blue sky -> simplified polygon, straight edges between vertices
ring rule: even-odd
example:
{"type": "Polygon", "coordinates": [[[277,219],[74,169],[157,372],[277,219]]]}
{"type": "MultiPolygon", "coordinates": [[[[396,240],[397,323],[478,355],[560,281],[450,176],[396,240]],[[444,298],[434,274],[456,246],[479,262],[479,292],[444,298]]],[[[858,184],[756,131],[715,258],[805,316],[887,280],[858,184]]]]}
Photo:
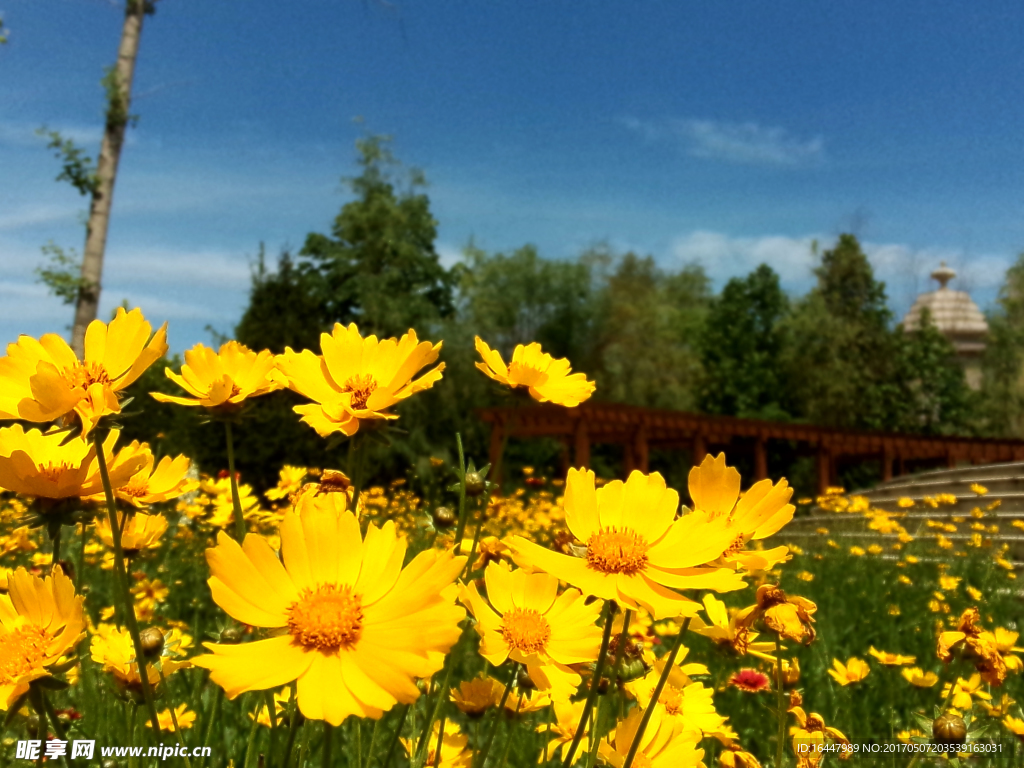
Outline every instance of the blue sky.
{"type": "MultiPolygon", "coordinates": [[[[144,30],[132,111],[141,116],[122,157],[104,279],[104,313],[126,298],[156,320],[169,319],[171,348],[179,351],[208,337],[206,324],[229,333],[246,302],[250,264],[262,240],[273,254],[283,245],[300,246],[309,231],[325,231],[347,197],[340,178],[355,172],[354,140],[366,131],[394,135],[396,155],[426,172],[442,257],[453,262],[469,239],[492,251],[534,243],[550,258],[570,258],[596,241],[653,255],[669,270],[696,259],[719,284],[766,261],[779,271],[788,291],[802,293],[811,283],[810,241],[828,242],[851,228],[865,243],[897,312],[903,312],[941,258],[951,263],[982,307],[992,301],[1005,269],[1024,248],[1024,7],[1016,0],[991,0],[983,5],[919,0],[828,3],[801,1],[709,3],[681,2],[398,0],[379,2],[162,0],[144,30]]],[[[72,314],[33,279],[46,241],[81,249],[85,200],[53,178],[60,169],[33,131],[43,124],[67,132],[95,154],[101,130],[101,70],[114,60],[123,13],[113,0],[0,0],[10,41],[0,52],[0,338],[65,330],[72,314]]]]}

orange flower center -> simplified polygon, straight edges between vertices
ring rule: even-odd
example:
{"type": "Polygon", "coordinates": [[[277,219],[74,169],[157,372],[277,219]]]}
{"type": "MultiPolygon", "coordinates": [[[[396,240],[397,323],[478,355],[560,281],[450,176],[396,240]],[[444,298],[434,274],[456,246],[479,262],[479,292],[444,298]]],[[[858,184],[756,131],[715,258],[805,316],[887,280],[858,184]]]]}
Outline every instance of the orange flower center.
{"type": "Polygon", "coordinates": [[[545,618],[536,611],[531,609],[514,608],[504,614],[501,634],[511,649],[520,651],[526,654],[532,654],[543,650],[551,635],[550,626],[545,618]]]}
{"type": "Polygon", "coordinates": [[[42,464],[37,465],[37,469],[41,477],[54,483],[58,483],[61,477],[67,472],[73,469],[72,465],[68,462],[61,462],[55,465],[52,461],[44,465],[42,464]]]}
{"type": "Polygon", "coordinates": [[[351,405],[353,409],[360,410],[364,409],[371,394],[378,388],[378,384],[370,374],[364,375],[356,375],[349,378],[344,384],[342,392],[352,392],[351,405]]]}
{"type": "Polygon", "coordinates": [[[606,574],[618,574],[633,575],[645,569],[648,561],[647,552],[649,546],[644,538],[627,528],[620,530],[611,526],[593,534],[587,542],[586,560],[588,567],[606,574]]]}
{"type": "Polygon", "coordinates": [[[677,688],[671,685],[666,685],[658,701],[665,707],[665,711],[670,715],[676,715],[683,712],[684,697],[681,691],[677,688]]]}
{"type": "Polygon", "coordinates": [[[641,751],[637,751],[634,760],[633,765],[637,768],[651,768],[652,763],[648,757],[641,751]]]}
{"type": "Polygon", "coordinates": [[[50,639],[45,630],[34,625],[26,625],[11,632],[0,636],[0,684],[6,685],[11,683],[20,676],[28,674],[41,666],[46,656],[46,648],[50,639]]]}
{"type": "Polygon", "coordinates": [[[148,480],[132,478],[128,484],[119,489],[119,492],[134,498],[139,498],[148,495],[149,491],[149,485],[148,480]]]}
{"type": "Polygon", "coordinates": [[[349,585],[325,584],[315,590],[303,589],[299,599],[287,609],[289,630],[297,642],[309,649],[325,651],[336,651],[340,649],[350,649],[360,640],[363,620],[362,596],[354,593],[349,585]]]}
{"type": "Polygon", "coordinates": [[[334,470],[324,470],[316,491],[314,495],[318,495],[337,492],[346,493],[350,488],[352,484],[350,480],[344,473],[334,470]]]}
{"type": "Polygon", "coordinates": [[[65,372],[64,377],[74,387],[79,387],[86,388],[95,383],[112,384],[109,374],[101,363],[93,362],[77,363],[75,367],[65,372]]]}

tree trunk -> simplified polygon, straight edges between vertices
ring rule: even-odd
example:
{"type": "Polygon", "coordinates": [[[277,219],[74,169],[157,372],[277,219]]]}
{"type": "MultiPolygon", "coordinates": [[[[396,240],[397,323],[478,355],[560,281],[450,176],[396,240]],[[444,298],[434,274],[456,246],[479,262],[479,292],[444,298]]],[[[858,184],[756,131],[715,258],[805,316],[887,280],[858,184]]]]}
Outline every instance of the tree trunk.
{"type": "Polygon", "coordinates": [[[124,23],[116,65],[105,80],[107,87],[107,119],[96,169],[96,187],[92,197],[87,225],[81,272],[83,286],[79,293],[72,332],[72,347],[81,360],[84,355],[84,341],[87,325],[97,317],[103,264],[114,188],[120,156],[128,123],[132,84],[146,6],[145,0],[127,0],[124,23]]]}

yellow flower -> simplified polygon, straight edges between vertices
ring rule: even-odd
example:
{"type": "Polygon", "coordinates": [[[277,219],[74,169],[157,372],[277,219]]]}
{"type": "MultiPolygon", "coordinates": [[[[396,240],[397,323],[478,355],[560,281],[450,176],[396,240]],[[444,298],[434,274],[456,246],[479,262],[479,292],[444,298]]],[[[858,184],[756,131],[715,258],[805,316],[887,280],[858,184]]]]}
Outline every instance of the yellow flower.
{"type": "Polygon", "coordinates": [[[909,508],[914,506],[915,502],[912,498],[906,497],[901,497],[897,503],[900,508],[909,508]]]}
{"type": "Polygon", "coordinates": [[[731,619],[724,603],[711,594],[705,594],[703,598],[704,608],[711,624],[707,625],[698,617],[694,617],[689,627],[692,631],[710,638],[721,646],[727,646],[740,656],[748,654],[767,660],[774,660],[774,656],[770,655],[776,649],[773,641],[756,641],[757,633],[737,623],[737,613],[731,619]]]}
{"type": "Polygon", "coordinates": [[[1000,718],[1008,714],[1013,706],[1017,702],[1004,693],[998,703],[992,704],[982,701],[979,704],[989,717],[1000,718]]]}
{"type": "Polygon", "coordinates": [[[0,594],[0,710],[6,711],[27,692],[32,681],[48,676],[51,668],[82,639],[85,622],[83,608],[84,597],[76,596],[74,585],[57,566],[51,575],[44,578],[32,576],[23,568],[19,568],[8,576],[8,594],[0,594]]]}
{"type": "MultiPolygon", "coordinates": [[[[685,731],[699,731],[703,736],[725,727],[726,719],[717,713],[712,698],[714,690],[700,683],[691,681],[683,670],[677,666],[673,668],[658,700],[659,708],[663,708],[665,718],[677,718],[685,731]]],[[[628,684],[628,689],[633,692],[642,708],[650,706],[655,688],[665,667],[665,659],[658,659],[645,677],[628,684]]]]}
{"type": "Polygon", "coordinates": [[[858,546],[851,546],[849,551],[851,555],[856,556],[862,556],[866,554],[866,551],[862,547],[858,546]]]}
{"type": "Polygon", "coordinates": [[[425,366],[437,360],[442,343],[420,342],[412,329],[400,339],[378,340],[376,336],[362,337],[354,323],[346,328],[339,323],[334,326],[333,334],[321,334],[322,356],[307,350],[297,353],[289,348],[277,360],[278,369],[289,388],[314,401],[312,404],[295,406],[293,410],[323,437],[339,432],[350,436],[358,432],[361,420],[396,419],[397,415],[385,410],[418,392],[428,389],[441,379],[445,364],[440,364],[413,381],[413,376],[425,366]]]}
{"type": "Polygon", "coordinates": [[[816,610],[816,605],[811,601],[799,596],[789,596],[775,585],[763,584],[756,590],[756,604],[742,610],[736,617],[737,625],[749,627],[759,620],[763,620],[764,624],[770,631],[798,642],[809,644],[814,640],[815,635],[813,614],[816,610]]]}
{"type": "Polygon", "coordinates": [[[1007,715],[1002,721],[1003,725],[1021,740],[1024,741],[1024,720],[1007,715]]]}
{"type": "Polygon", "coordinates": [[[878,555],[883,553],[883,549],[880,545],[874,544],[868,547],[868,553],[874,555],[878,555]]]}
{"type": "Polygon", "coordinates": [[[80,362],[64,340],[56,334],[47,334],[38,339],[23,335],[18,342],[8,345],[6,357],[0,359],[0,419],[19,419],[34,422],[51,422],[74,412],[81,422],[84,436],[88,434],[103,415],[120,412],[119,393],[133,382],[154,362],[167,352],[165,323],[150,340],[151,327],[138,308],[129,312],[119,308],[114,319],[108,324],[95,320],[88,326],[85,337],[85,360],[80,362]]]}
{"type": "MultiPolygon", "coordinates": [[[[976,673],[968,679],[958,678],[952,695],[951,704],[955,708],[963,710],[972,708],[972,697],[982,699],[990,699],[991,695],[982,689],[983,682],[981,674],[976,673]]],[[[944,700],[950,693],[950,682],[943,686],[941,695],[944,700]]]]}
{"type": "MultiPolygon", "coordinates": [[[[273,697],[275,713],[278,723],[282,723],[282,718],[285,714],[289,703],[291,699],[291,687],[285,687],[279,692],[274,693],[273,697]]],[[[273,726],[269,711],[265,706],[258,707],[258,715],[255,719],[261,725],[269,728],[273,726]]],[[[249,717],[253,720],[253,713],[249,712],[249,717]]]]}
{"type": "Polygon", "coordinates": [[[159,402],[190,406],[199,406],[221,412],[236,411],[247,398],[266,394],[282,387],[281,383],[274,378],[276,374],[274,354],[267,350],[257,353],[236,341],[228,341],[221,346],[218,352],[200,343],[184,353],[185,363],[182,367],[180,376],[169,368],[165,369],[165,375],[187,392],[191,397],[174,396],[152,391],[151,396],[159,402]]]}
{"type": "MultiPolygon", "coordinates": [[[[582,719],[584,700],[574,702],[566,701],[554,702],[554,708],[555,722],[550,725],[550,732],[553,737],[545,747],[544,756],[545,761],[553,759],[556,753],[560,753],[559,760],[564,761],[568,749],[575,736],[577,727],[582,719]]],[[[574,762],[589,753],[589,717],[584,732],[574,757],[574,762]]],[[[546,733],[548,729],[547,724],[540,724],[535,729],[541,733],[546,733]]]]}
{"type": "MultiPolygon", "coordinates": [[[[37,429],[24,430],[20,424],[0,429],[0,488],[28,496],[50,499],[59,499],[91,496],[103,492],[102,483],[94,445],[80,438],[67,439],[67,434],[62,432],[42,433],[37,429]]],[[[150,456],[149,450],[135,443],[113,454],[113,448],[119,435],[118,430],[112,430],[103,443],[111,484],[115,487],[123,485],[145,465],[150,456]]]]}
{"type": "Polygon", "coordinates": [[[815,577],[813,573],[806,571],[801,571],[796,574],[796,577],[801,580],[807,582],[813,581],[815,577]]]}
{"type": "Polygon", "coordinates": [[[960,577],[944,576],[945,575],[939,577],[940,587],[942,590],[951,591],[955,590],[958,586],[962,579],[960,577]]]}
{"type": "Polygon", "coordinates": [[[834,742],[848,747],[850,743],[843,733],[832,727],[827,726],[821,715],[812,712],[808,714],[799,706],[794,706],[789,709],[797,721],[797,725],[790,728],[789,734],[793,736],[792,747],[798,759],[797,768],[811,767],[819,765],[823,754],[819,747],[827,742],[834,742]]]}
{"type": "MultiPolygon", "coordinates": [[[[182,704],[175,708],[174,713],[178,726],[182,731],[192,727],[196,719],[196,714],[188,709],[186,704],[182,704]]],[[[170,708],[158,713],[157,717],[159,727],[161,731],[174,732],[174,722],[172,718],[170,708]]],[[[146,727],[152,727],[151,721],[147,719],[145,723],[146,727]]]]}
{"type": "MultiPolygon", "coordinates": [[[[435,753],[440,732],[440,723],[435,721],[432,732],[427,744],[427,753],[425,765],[431,768],[468,768],[472,764],[473,752],[467,749],[468,738],[460,732],[458,725],[449,720],[445,720],[444,735],[441,741],[440,756],[439,761],[435,753]]],[[[410,757],[414,756],[413,752],[416,747],[416,739],[403,739],[402,743],[410,757]]]]}
{"type": "Polygon", "coordinates": [[[736,531],[725,516],[709,521],[705,515],[689,514],[675,520],[680,500],[675,490],[668,489],[661,474],[633,471],[625,483],[616,479],[597,489],[593,471],[569,469],[564,500],[566,524],[575,537],[586,544],[586,555],[580,558],[549,551],[518,535],[511,541],[520,563],[545,571],[581,589],[584,593],[616,602],[634,611],[642,606],[657,619],[696,614],[700,605],[671,589],[712,589],[725,592],[743,587],[742,577],[730,568],[700,567],[719,558],[736,538],[736,531]]]}
{"type": "Polygon", "coordinates": [[[712,520],[726,518],[736,536],[722,559],[724,563],[741,567],[749,571],[769,569],[789,559],[788,547],[782,546],[770,550],[748,551],[744,548],[750,540],[762,540],[776,533],[792,519],[796,507],[789,502],[793,492],[784,478],[774,485],[768,479],[754,484],[740,497],[741,476],[735,468],[727,466],[725,454],[721,452],[717,457],[706,456],[700,466],[691,468],[688,478],[689,493],[694,503],[694,514],[700,519],[712,520]]]}
{"type": "MultiPolygon", "coordinates": [[[[161,515],[150,515],[139,512],[131,515],[125,524],[123,514],[118,512],[118,520],[123,529],[121,543],[126,555],[133,555],[144,549],[156,548],[160,546],[160,539],[168,527],[168,521],[161,515]]],[[[107,547],[113,547],[113,537],[108,517],[99,517],[96,522],[96,530],[100,538],[107,547]]]]}
{"type": "Polygon", "coordinates": [[[566,407],[575,407],[590,397],[596,388],[594,382],[587,381],[584,373],[572,373],[568,359],[556,359],[541,350],[540,344],[516,345],[510,366],[505,365],[499,352],[491,349],[480,337],[475,337],[476,348],[483,360],[475,366],[492,379],[513,388],[521,386],[526,387],[531,397],[540,402],[551,402],[566,407]]]}
{"type": "Polygon", "coordinates": [[[755,756],[750,753],[745,751],[738,744],[730,744],[720,753],[719,760],[719,764],[720,768],[763,768],[755,756]]]}
{"type": "Polygon", "coordinates": [[[900,666],[912,664],[916,661],[916,657],[880,651],[871,646],[869,652],[879,663],[889,666],[900,666]]]}
{"type": "MultiPolygon", "coordinates": [[[[132,639],[128,630],[107,624],[99,624],[90,642],[90,655],[93,660],[102,666],[103,670],[112,674],[118,687],[137,693],[141,693],[141,676],[132,639]]],[[[160,656],[146,664],[148,682],[154,686],[160,683],[160,673],[154,665],[159,664],[165,678],[180,669],[191,667],[190,662],[176,658],[181,639],[179,630],[173,629],[165,634],[164,645],[160,656]]]]}
{"type": "MultiPolygon", "coordinates": [[[[350,507],[355,490],[348,476],[338,470],[324,470],[317,482],[307,483],[292,497],[292,502],[296,511],[300,513],[313,509],[332,510],[340,514],[350,507]]],[[[357,514],[363,510],[359,509],[357,514]]]]}
{"type": "MultiPolygon", "coordinates": [[[[697,749],[700,733],[693,731],[687,731],[683,722],[678,718],[668,717],[660,705],[655,705],[655,709],[641,738],[634,764],[648,768],[692,768],[701,764],[704,753],[704,749],[697,749]]],[[[624,721],[618,724],[611,744],[602,740],[599,747],[599,755],[614,768],[622,768],[644,712],[638,707],[633,709],[624,721]]]]}
{"type": "Polygon", "coordinates": [[[966,590],[968,594],[972,601],[979,602],[983,599],[983,593],[975,588],[967,585],[966,590]]]}
{"type": "Polygon", "coordinates": [[[984,486],[977,483],[972,483],[970,486],[970,490],[979,496],[984,495],[988,493],[988,489],[984,486]]]}
{"type": "Polygon", "coordinates": [[[938,675],[930,671],[926,672],[916,667],[901,670],[902,676],[913,686],[925,688],[934,686],[938,681],[938,675]]]}
{"type": "Polygon", "coordinates": [[[488,708],[497,704],[503,693],[504,687],[500,682],[481,673],[479,677],[461,683],[458,689],[453,688],[450,692],[451,698],[457,708],[472,718],[477,718],[483,715],[488,708]]]}
{"type": "Polygon", "coordinates": [[[338,725],[349,715],[378,718],[397,702],[412,703],[420,695],[413,679],[432,675],[444,665],[444,655],[458,639],[465,612],[455,604],[454,580],[467,559],[432,550],[422,552],[403,568],[406,546],[390,521],[381,528],[369,524],[364,538],[354,514],[314,510],[304,513],[286,512],[281,529],[282,562],[264,538],[250,533],[241,546],[221,531],[216,548],[206,550],[212,575],[209,582],[215,602],[238,622],[280,631],[267,639],[235,645],[205,644],[212,654],[196,658],[196,665],[211,669],[211,679],[233,698],[246,691],[270,689],[297,680],[297,705],[304,716],[338,725]]]}
{"type": "Polygon", "coordinates": [[[1018,670],[1021,662],[1011,655],[1004,659],[1004,652],[1001,651],[994,634],[983,629],[980,625],[980,613],[976,607],[966,609],[961,617],[956,631],[948,631],[940,633],[937,645],[937,657],[946,664],[951,660],[955,649],[962,648],[966,658],[972,661],[984,680],[994,685],[1001,685],[1009,669],[1018,670]]]}
{"type": "Polygon", "coordinates": [[[309,468],[284,465],[279,472],[279,478],[277,486],[266,491],[265,496],[270,500],[274,501],[286,498],[300,490],[307,475],[311,474],[309,468]]]}
{"type": "MultiPolygon", "coordinates": [[[[174,458],[165,455],[158,464],[145,445],[134,442],[123,450],[132,451],[147,450],[146,464],[123,485],[114,485],[114,496],[138,508],[144,508],[152,504],[167,501],[191,492],[199,488],[199,482],[189,477],[190,461],[186,456],[180,455],[174,458]]],[[[92,500],[101,502],[105,499],[101,493],[92,500]]]]}
{"type": "Polygon", "coordinates": [[[828,670],[829,674],[840,686],[844,686],[862,681],[870,672],[870,668],[868,664],[862,660],[856,657],[852,657],[844,664],[837,659],[833,659],[833,669],[828,670]]]}
{"type": "Polygon", "coordinates": [[[522,570],[512,571],[503,563],[492,563],[486,568],[484,576],[487,589],[487,602],[482,598],[473,582],[463,589],[461,598],[476,618],[476,629],[482,638],[480,654],[492,664],[498,666],[508,659],[525,664],[530,677],[540,690],[549,692],[554,699],[563,700],[575,693],[581,677],[567,665],[595,661],[601,641],[601,631],[594,623],[600,613],[600,603],[587,604],[577,589],[568,589],[557,595],[558,579],[543,573],[530,574],[522,570]]]}

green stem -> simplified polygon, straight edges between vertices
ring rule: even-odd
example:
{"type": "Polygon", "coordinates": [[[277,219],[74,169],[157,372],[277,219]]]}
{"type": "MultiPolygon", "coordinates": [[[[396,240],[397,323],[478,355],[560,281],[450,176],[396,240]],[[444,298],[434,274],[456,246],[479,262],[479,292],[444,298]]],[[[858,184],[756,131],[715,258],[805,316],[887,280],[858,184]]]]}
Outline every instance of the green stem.
{"type": "Polygon", "coordinates": [[[612,704],[612,696],[617,694],[618,671],[628,640],[628,631],[632,616],[632,611],[626,610],[623,617],[623,627],[618,637],[612,666],[609,675],[608,691],[607,695],[598,706],[591,729],[591,741],[587,764],[588,768],[593,768],[597,756],[599,741],[599,732],[600,714],[605,709],[604,704],[612,704]]]}
{"type": "MultiPolygon", "coordinates": [[[[138,707],[133,701],[130,706],[128,739],[129,747],[134,747],[135,743],[135,739],[137,712],[138,707]]],[[[129,749],[129,764],[130,768],[136,764],[136,760],[134,754],[134,750],[129,749]]]]}
{"type": "Polygon", "coordinates": [[[365,761],[364,763],[360,757],[361,763],[365,764],[368,768],[372,768],[372,764],[374,751],[378,734],[380,729],[380,725],[382,718],[378,718],[374,721],[374,725],[371,732],[371,737],[365,761]]]}
{"type": "Polygon", "coordinates": [[[60,560],[61,537],[63,525],[60,525],[51,530],[52,551],[51,564],[51,571],[57,566],[60,560]]]}
{"type": "Polygon", "coordinates": [[[486,742],[483,748],[477,757],[478,762],[475,762],[478,768],[484,768],[488,754],[493,744],[500,721],[511,689],[515,683],[520,664],[514,664],[507,684],[500,700],[497,706],[494,717],[490,726],[486,742]]]}
{"type": "MultiPolygon", "coordinates": [[[[599,693],[600,681],[603,671],[609,645],[612,626],[612,601],[606,601],[604,612],[604,628],[600,650],[595,666],[590,688],[576,732],[563,761],[563,768],[570,768],[585,731],[588,718],[599,693]]],[[[590,736],[595,739],[596,734],[590,736]]]]}
{"type": "Polygon", "coordinates": [[[271,724],[268,751],[270,762],[273,763],[273,759],[276,749],[278,726],[278,719],[276,710],[276,706],[272,692],[268,690],[264,692],[265,704],[271,724]]]}
{"type": "Polygon", "coordinates": [[[149,681],[147,663],[141,643],[139,629],[124,563],[124,555],[121,540],[121,529],[118,524],[117,513],[102,440],[98,429],[93,432],[96,454],[106,501],[109,522],[111,526],[114,556],[115,581],[120,589],[125,622],[132,640],[136,661],[138,665],[142,690],[155,737],[159,739],[160,729],[154,701],[152,688],[149,681]]]}
{"type": "Polygon", "coordinates": [[[324,740],[322,750],[322,768],[331,768],[332,762],[332,744],[334,727],[329,723],[324,721],[324,740]]]}
{"type": "Polygon", "coordinates": [[[781,649],[781,635],[776,634],[775,641],[775,656],[776,682],[777,694],[776,698],[778,723],[775,768],[782,768],[784,758],[786,717],[786,708],[784,704],[783,675],[781,649]]]}
{"type": "Polygon", "coordinates": [[[257,733],[259,726],[259,717],[261,712],[265,706],[265,702],[262,697],[257,697],[257,704],[255,712],[253,714],[253,720],[247,742],[244,768],[251,768],[255,751],[254,747],[257,733]]]}
{"type": "Polygon", "coordinates": [[[302,731],[302,739],[298,759],[297,768],[304,768],[307,754],[308,752],[308,747],[310,724],[308,720],[303,722],[302,731]]]}
{"type": "Polygon", "coordinates": [[[448,687],[453,666],[455,654],[451,653],[448,657],[445,672],[442,683],[437,689],[434,705],[427,717],[417,749],[415,766],[422,766],[426,758],[426,752],[433,723],[441,710],[442,706],[448,695],[448,687]]]}
{"type": "MultiPolygon", "coordinates": [[[[47,718],[53,726],[54,732],[58,739],[67,741],[66,733],[46,696],[44,691],[41,687],[32,685],[30,689],[30,700],[40,719],[40,725],[42,729],[41,739],[43,743],[41,753],[45,751],[46,733],[47,728],[46,724],[47,718]]],[[[61,763],[68,768],[68,760],[66,755],[61,755],[61,763]]]]}
{"type": "Polygon", "coordinates": [[[300,717],[296,702],[296,695],[295,684],[293,682],[289,702],[289,730],[284,754],[282,762],[283,768],[288,768],[298,728],[298,724],[300,717]]]}
{"type": "Polygon", "coordinates": [[[466,490],[465,485],[466,479],[466,467],[463,447],[460,434],[456,432],[456,438],[459,461],[459,473],[460,480],[459,503],[459,515],[455,535],[454,554],[457,555],[461,554],[462,539],[466,525],[466,490]]]}
{"type": "Polygon", "coordinates": [[[443,741],[446,719],[443,714],[439,721],[439,732],[437,741],[435,746],[433,766],[440,766],[440,758],[443,741]]]}
{"type": "Polygon", "coordinates": [[[79,591],[81,586],[84,582],[85,552],[88,537],[86,524],[84,521],[80,523],[81,535],[81,541],[77,556],[75,579],[76,592],[79,591]]]}
{"type": "Polygon", "coordinates": [[[355,732],[355,746],[356,768],[361,768],[362,756],[362,731],[361,724],[362,720],[358,717],[352,719],[355,732]]]}
{"type": "Polygon", "coordinates": [[[408,715],[410,709],[410,705],[404,705],[403,710],[390,743],[390,744],[381,768],[388,768],[397,746],[401,732],[408,715]]]}
{"type": "Polygon", "coordinates": [[[485,524],[486,501],[486,497],[482,497],[484,500],[482,505],[478,504],[481,510],[469,556],[466,563],[464,571],[460,577],[460,581],[467,579],[471,571],[482,530],[485,524]]]}
{"type": "Polygon", "coordinates": [[[235,538],[240,543],[244,540],[246,529],[242,511],[236,476],[232,426],[230,421],[225,421],[228,466],[235,525],[235,538]]]}
{"type": "MultiPolygon", "coordinates": [[[[185,744],[178,721],[173,703],[169,703],[168,707],[170,714],[176,738],[179,745],[182,749],[182,755],[184,758],[186,768],[191,768],[191,764],[187,752],[184,748],[185,744]]],[[[167,686],[166,679],[161,667],[153,665],[158,671],[160,679],[166,690],[167,686]]]]}
{"type": "MultiPolygon", "coordinates": [[[[497,768],[504,768],[507,758],[510,746],[513,740],[514,732],[512,727],[510,725],[509,734],[507,739],[497,768]]],[[[516,716],[518,715],[523,701],[524,695],[520,694],[517,704],[516,711],[516,716]]]]}
{"type": "Polygon", "coordinates": [[[218,686],[216,692],[209,719],[206,725],[202,743],[202,747],[208,747],[213,733],[213,728],[219,714],[223,696],[223,689],[218,686]]]}
{"type": "Polygon", "coordinates": [[[646,729],[670,674],[675,664],[676,658],[682,644],[682,638],[688,629],[691,620],[688,616],[684,621],[676,638],[674,646],[669,654],[665,666],[652,695],[651,702],[645,710],[631,744],[624,763],[623,768],[631,768],[646,729]]]}

